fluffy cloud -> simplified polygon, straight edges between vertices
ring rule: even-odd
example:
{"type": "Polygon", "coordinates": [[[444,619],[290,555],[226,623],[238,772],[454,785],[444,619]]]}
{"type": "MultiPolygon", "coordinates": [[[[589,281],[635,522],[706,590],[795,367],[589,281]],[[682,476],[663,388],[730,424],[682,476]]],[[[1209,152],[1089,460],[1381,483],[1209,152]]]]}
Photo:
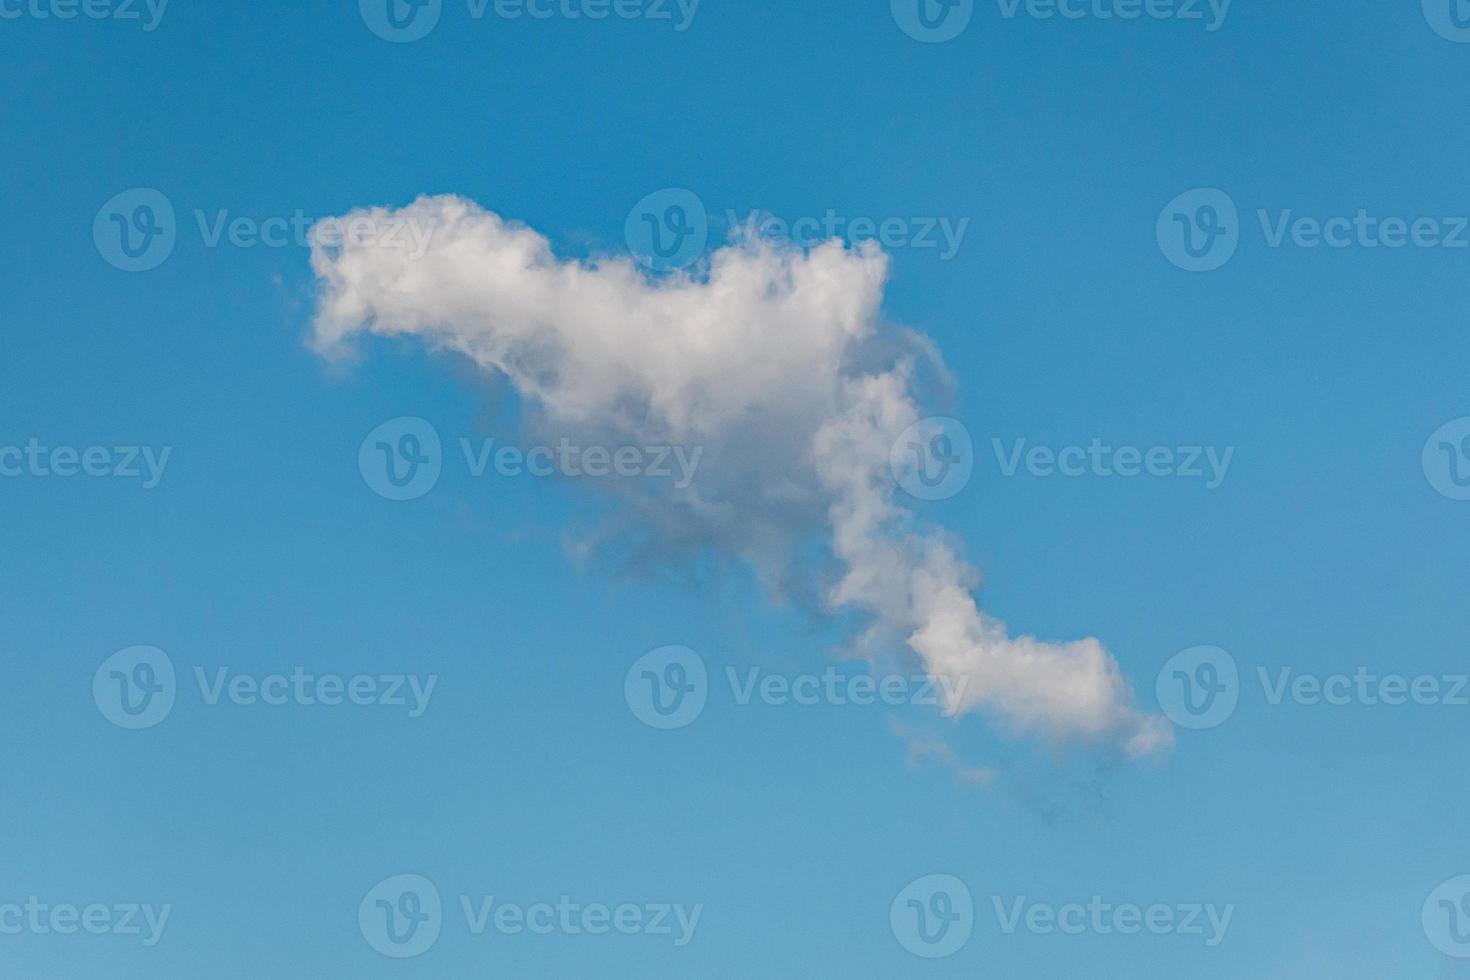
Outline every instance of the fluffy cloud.
{"type": "Polygon", "coordinates": [[[400,211],[362,210],[343,219],[370,228],[416,223],[433,231],[421,254],[394,245],[392,236],[359,235],[313,240],[312,266],[322,285],[313,338],[323,355],[339,354],[357,335],[412,336],[435,348],[457,352],[512,383],[537,424],[586,444],[675,444],[705,449],[694,485],[680,491],[640,480],[619,489],[625,521],[649,538],[747,560],[774,589],[790,581],[803,548],[816,536],[839,570],[822,597],[829,609],[861,612],[868,624],[865,640],[875,650],[894,637],[913,651],[932,675],[948,677],[963,694],[949,711],[984,710],[1009,730],[1055,740],[1115,744],[1138,756],[1170,742],[1167,723],[1138,712],[1116,664],[1095,639],[1059,644],[1009,636],[1004,624],[979,609],[974,594],[978,577],[943,534],[922,531],[898,500],[888,458],[895,439],[921,417],[913,391],[926,344],[883,328],[880,309],[888,263],[872,244],[849,249],[836,240],[805,251],[744,239],[714,252],[698,274],[649,277],[629,259],[559,260],[541,235],[455,196],[423,198],[400,211]]]}

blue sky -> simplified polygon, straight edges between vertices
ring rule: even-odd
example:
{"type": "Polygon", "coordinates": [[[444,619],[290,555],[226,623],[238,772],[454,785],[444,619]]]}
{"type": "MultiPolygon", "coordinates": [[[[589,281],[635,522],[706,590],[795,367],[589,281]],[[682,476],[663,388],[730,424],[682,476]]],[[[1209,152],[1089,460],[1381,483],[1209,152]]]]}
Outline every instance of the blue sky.
{"type": "MultiPolygon", "coordinates": [[[[1235,1],[1222,16],[1111,18],[1127,1],[1072,6],[1076,19],[996,2],[925,13],[951,38],[930,44],[902,4],[630,3],[597,20],[583,1],[516,18],[444,0],[427,35],[399,44],[368,3],[91,5],[123,16],[58,18],[52,0],[0,0],[0,137],[8,155],[0,301],[0,589],[5,613],[0,898],[0,974],[21,977],[1104,977],[1470,977],[1464,730],[1469,444],[1464,281],[1467,40],[1446,4],[1235,1]],[[641,215],[719,243],[752,212],[884,239],[883,336],[918,330],[940,350],[954,385],[925,384],[915,398],[968,439],[968,477],[929,500],[894,491],[923,528],[943,528],[982,576],[985,612],[1051,644],[1097,637],[1147,718],[1165,719],[1175,743],[1144,756],[1006,723],[1005,706],[947,718],[908,687],[891,704],[783,703],[782,685],[836,668],[844,692],[863,663],[840,657],[865,617],[769,589],[745,562],[667,553],[632,563],[579,545],[630,506],[578,479],[471,471],[460,441],[530,448],[557,432],[516,386],[412,338],[359,337],[346,358],[313,347],[320,282],[295,228],[365,207],[405,208],[421,195],[455,195],[536,230],[564,260],[639,253],[641,215]],[[678,729],[645,724],[640,657],[675,646],[647,669],[702,665],[704,708],[678,729]],[[378,898],[403,915],[401,874],[430,881],[443,906],[424,950],[383,938],[378,898]],[[429,430],[441,440],[432,489],[392,501],[371,463],[429,430]],[[108,699],[142,662],[175,670],[166,712],[147,728],[108,699]],[[569,897],[578,929],[473,928],[485,898],[518,911],[569,897]],[[152,269],[127,271],[113,214],[173,241],[152,269]],[[97,908],[98,936],[29,921],[29,900],[97,908]],[[121,925],[130,905],[170,910],[155,944],[121,925]],[[634,908],[638,926],[587,935],[587,907],[634,908]],[[687,943],[652,926],[661,906],[700,911],[687,943]],[[1162,909],[1173,926],[1122,934],[1124,905],[1162,909]],[[1170,452],[1131,478],[1119,448],[1170,452]],[[752,670],[777,692],[741,699],[752,670]],[[1212,944],[1207,908],[1230,917],[1212,944]],[[412,686],[434,682],[416,717],[412,686]]],[[[708,271],[699,248],[644,273],[651,284],[708,271]]],[[[925,668],[900,642],[872,671],[907,681],[925,668]]],[[[828,540],[817,528],[795,544],[822,568],[828,540]]],[[[753,344],[744,366],[782,363],[784,349],[753,344]]]]}

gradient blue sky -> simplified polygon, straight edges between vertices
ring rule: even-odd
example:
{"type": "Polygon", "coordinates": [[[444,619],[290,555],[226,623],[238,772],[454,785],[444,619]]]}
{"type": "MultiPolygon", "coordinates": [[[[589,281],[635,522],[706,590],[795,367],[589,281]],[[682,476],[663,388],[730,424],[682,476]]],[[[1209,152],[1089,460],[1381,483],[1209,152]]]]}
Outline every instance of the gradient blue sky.
{"type": "Polygon", "coordinates": [[[654,20],[474,19],[454,0],[426,39],[391,45],[371,33],[354,4],[171,2],[156,30],[121,21],[0,19],[0,140],[7,161],[0,257],[0,445],[173,446],[161,486],[101,478],[1,478],[3,638],[0,901],[172,903],[167,935],[151,950],[126,937],[0,936],[0,975],[31,978],[484,977],[1470,977],[1470,962],[1437,953],[1419,920],[1428,893],[1469,869],[1466,706],[1269,705],[1255,669],[1448,675],[1467,670],[1469,504],[1435,492],[1419,462],[1430,433],[1469,412],[1464,250],[1268,247],[1254,213],[1463,217],[1470,48],[1437,35],[1416,0],[1234,4],[1218,32],[1193,22],[1009,19],[987,2],[953,41],[922,45],[900,30],[887,4],[704,0],[687,31],[654,20]],[[456,193],[536,227],[568,256],[618,250],[634,202],[666,186],[692,189],[711,212],[970,219],[957,255],[897,249],[884,311],[936,340],[958,382],[951,413],[976,437],[976,475],[960,495],[919,508],[954,531],[985,574],[985,608],[1043,639],[1101,638],[1152,712],[1155,674],[1178,650],[1209,643],[1232,653],[1244,682],[1235,716],[1154,760],[1128,763],[1004,736],[977,715],[944,723],[924,709],[745,706],[715,695],[695,725],[669,733],[642,726],[623,700],[623,674],[639,655],[669,643],[697,649],[712,669],[824,670],[840,630],[768,601],[739,570],[632,581],[572,562],[563,542],[597,513],[577,487],[528,479],[473,479],[451,464],[432,494],[404,504],[376,497],[357,472],[358,444],[384,418],[422,416],[451,442],[488,432],[515,441],[517,405],[457,364],[402,345],[371,345],[354,365],[329,366],[305,346],[315,288],[304,247],[206,247],[192,212],[265,220],[456,193]],[[657,936],[469,936],[455,909],[433,949],[411,961],[379,957],[358,932],[357,903],[378,881],[403,872],[428,876],[446,897],[704,904],[696,940],[681,950],[657,936]],[[135,643],[162,647],[180,669],[438,674],[432,707],[418,720],[387,708],[207,706],[185,682],[170,718],[148,731],[123,731],[99,714],[90,685],[104,658],[135,643]],[[1213,492],[1189,480],[1002,477],[990,440],[1084,445],[1094,437],[1120,444],[1235,446],[1229,478],[1213,492]],[[1210,950],[1196,937],[1003,934],[990,897],[1235,905],[1228,937],[1210,950]],[[1222,188],[1241,209],[1240,250],[1218,272],[1187,274],[1160,254],[1154,224],[1168,201],[1195,187],[1222,188]],[[973,938],[943,960],[913,957],[889,929],[889,905],[909,881],[937,872],[964,880],[977,904],[973,938]],[[104,201],[135,186],[159,189],[179,212],[178,246],[157,270],[127,274],[99,256],[91,230],[104,201]],[[901,730],[943,735],[964,764],[998,770],[987,790],[931,759],[911,765],[901,730]]]}

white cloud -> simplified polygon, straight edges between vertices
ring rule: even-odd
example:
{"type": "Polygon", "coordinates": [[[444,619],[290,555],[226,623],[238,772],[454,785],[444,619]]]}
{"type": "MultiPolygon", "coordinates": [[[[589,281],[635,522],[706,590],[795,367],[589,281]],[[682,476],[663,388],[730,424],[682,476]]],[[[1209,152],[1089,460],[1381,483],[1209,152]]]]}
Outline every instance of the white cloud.
{"type": "Polygon", "coordinates": [[[1004,624],[980,611],[973,595],[978,576],[942,534],[921,532],[897,500],[888,462],[893,441],[921,416],[912,389],[927,344],[882,329],[880,310],[888,262],[873,244],[848,249],[835,241],[804,251],[746,239],[714,252],[700,272],[651,279],[630,260],[560,261],[542,236],[455,196],[424,198],[395,213],[378,209],[351,214],[380,225],[396,218],[433,229],[421,256],[376,240],[313,241],[312,265],[322,284],[314,341],[325,355],[341,352],[357,334],[411,335],[509,378],[537,424],[586,443],[704,446],[705,456],[692,487],[677,492],[643,482],[620,489],[626,519],[655,540],[693,549],[709,548],[750,562],[774,589],[789,579],[797,551],[817,533],[824,537],[840,573],[824,598],[828,608],[866,613],[872,649],[895,637],[905,642],[933,675],[965,680],[955,713],[979,707],[1011,730],[1057,740],[1115,744],[1138,756],[1170,743],[1171,730],[1163,719],[1139,714],[1115,662],[1095,639],[1057,645],[1008,635],[1004,624]]]}

